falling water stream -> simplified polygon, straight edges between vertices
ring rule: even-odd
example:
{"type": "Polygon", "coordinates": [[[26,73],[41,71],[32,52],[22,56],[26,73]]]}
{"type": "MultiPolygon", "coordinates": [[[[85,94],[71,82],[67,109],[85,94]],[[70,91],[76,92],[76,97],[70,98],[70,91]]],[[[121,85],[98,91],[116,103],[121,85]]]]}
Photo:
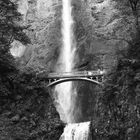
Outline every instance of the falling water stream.
{"type": "MultiPolygon", "coordinates": [[[[62,38],[63,44],[61,50],[60,57],[58,61],[59,65],[57,68],[57,72],[71,72],[74,66],[75,47],[74,40],[74,36],[72,30],[73,20],[71,14],[72,9],[71,6],[71,1],[69,0],[63,0],[62,20],[62,38]]],[[[61,120],[62,120],[67,123],[71,123],[74,122],[74,118],[73,114],[76,96],[76,91],[73,86],[72,83],[73,82],[66,82],[56,86],[55,91],[55,101],[57,105],[57,109],[60,115],[61,120]]]]}
{"type": "MultiPolygon", "coordinates": [[[[89,127],[90,123],[89,122],[81,123],[76,123],[76,117],[77,119],[76,113],[73,113],[76,111],[75,102],[76,104],[77,93],[76,89],[73,84],[72,82],[66,82],[60,84],[55,87],[54,95],[56,108],[59,113],[61,120],[68,124],[67,125],[64,130],[64,132],[61,137],[60,140],[88,140],[89,127]]],[[[60,59],[59,57],[57,68],[56,67],[57,72],[70,72],[73,70],[75,63],[75,62],[76,43],[73,31],[73,26],[74,22],[72,16],[72,11],[71,0],[62,0],[63,5],[62,14],[62,38],[63,43],[60,55],[60,59]]]]}

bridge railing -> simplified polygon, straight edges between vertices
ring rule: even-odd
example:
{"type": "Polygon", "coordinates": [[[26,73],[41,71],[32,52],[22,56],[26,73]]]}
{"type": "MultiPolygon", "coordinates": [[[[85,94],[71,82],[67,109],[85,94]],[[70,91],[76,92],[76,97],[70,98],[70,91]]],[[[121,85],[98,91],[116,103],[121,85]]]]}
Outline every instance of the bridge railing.
{"type": "Polygon", "coordinates": [[[79,71],[65,72],[61,73],[63,72],[57,73],[51,73],[47,74],[44,72],[37,74],[40,75],[39,78],[40,76],[48,79],[66,78],[71,77],[88,77],[97,76],[101,76],[105,74],[105,73],[104,69],[103,71],[99,70],[95,71],[79,71]]]}

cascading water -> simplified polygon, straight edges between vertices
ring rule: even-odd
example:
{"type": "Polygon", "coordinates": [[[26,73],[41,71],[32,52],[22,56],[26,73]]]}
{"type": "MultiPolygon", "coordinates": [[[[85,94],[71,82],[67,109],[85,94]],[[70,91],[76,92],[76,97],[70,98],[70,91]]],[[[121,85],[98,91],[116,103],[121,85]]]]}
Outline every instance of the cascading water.
{"type": "MultiPolygon", "coordinates": [[[[56,86],[54,94],[56,108],[59,113],[61,120],[69,124],[65,127],[64,132],[61,137],[60,140],[88,140],[89,128],[90,122],[88,122],[76,124],[76,119],[77,117],[74,112],[75,110],[75,103],[77,95],[76,89],[73,85],[72,82],[66,82],[56,86]]],[[[56,70],[58,71],[56,72],[70,72],[73,70],[74,66],[74,60],[75,56],[76,44],[74,37],[73,28],[72,30],[73,24],[72,11],[71,0],[62,0],[63,5],[62,16],[62,29],[63,45],[61,51],[60,56],[56,70]]]]}
{"type": "MultiPolygon", "coordinates": [[[[72,12],[71,1],[69,0],[63,0],[62,20],[62,29],[63,45],[61,51],[59,62],[60,63],[58,67],[57,68],[57,72],[71,72],[74,66],[75,47],[74,36],[72,31],[73,19],[71,13],[72,12]]],[[[61,120],[62,120],[67,123],[71,123],[75,121],[73,112],[76,96],[76,91],[73,86],[72,83],[73,82],[66,82],[56,86],[55,91],[55,101],[58,105],[57,104],[57,109],[60,115],[61,120]]]]}
{"type": "Polygon", "coordinates": [[[60,140],[88,140],[92,139],[90,137],[89,130],[90,122],[83,122],[85,123],[73,124],[69,124],[65,127],[64,131],[65,132],[61,135],[60,140]]]}

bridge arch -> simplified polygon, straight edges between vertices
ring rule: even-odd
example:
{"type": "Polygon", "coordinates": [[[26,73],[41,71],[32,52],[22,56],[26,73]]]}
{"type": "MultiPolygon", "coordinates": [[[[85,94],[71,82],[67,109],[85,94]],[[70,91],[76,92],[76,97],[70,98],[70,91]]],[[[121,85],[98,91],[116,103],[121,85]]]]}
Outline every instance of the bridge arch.
{"type": "Polygon", "coordinates": [[[81,77],[75,77],[77,78],[72,77],[74,78],[67,78],[55,80],[49,83],[47,87],[51,87],[64,82],[73,81],[86,81],[94,84],[101,85],[102,85],[102,83],[93,79],[81,77]]]}

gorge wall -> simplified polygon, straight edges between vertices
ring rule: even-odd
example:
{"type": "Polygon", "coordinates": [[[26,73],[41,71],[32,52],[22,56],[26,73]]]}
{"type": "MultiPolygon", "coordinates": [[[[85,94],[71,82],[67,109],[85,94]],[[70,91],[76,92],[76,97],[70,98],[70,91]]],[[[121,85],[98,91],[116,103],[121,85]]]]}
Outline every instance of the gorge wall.
{"type": "MultiPolygon", "coordinates": [[[[72,4],[73,6],[73,14],[75,22],[74,32],[76,37],[77,45],[77,52],[78,56],[76,62],[77,64],[75,69],[85,70],[89,70],[106,69],[109,71],[117,64],[117,58],[121,56],[121,50],[126,50],[128,46],[128,42],[131,38],[135,32],[133,15],[131,14],[131,10],[127,3],[113,0],[73,0],[72,4]]],[[[26,47],[24,54],[18,59],[21,68],[29,68],[35,71],[40,71],[44,70],[48,72],[54,71],[57,60],[62,43],[61,26],[61,12],[62,4],[61,0],[19,0],[19,11],[24,14],[23,19],[25,25],[30,25],[27,32],[32,42],[33,43],[26,47]]],[[[94,112],[97,100],[98,92],[95,92],[99,90],[91,85],[84,82],[75,83],[78,89],[78,94],[79,100],[77,101],[77,105],[80,109],[79,114],[79,122],[90,118],[86,116],[90,116],[94,114],[94,112]]]]}

